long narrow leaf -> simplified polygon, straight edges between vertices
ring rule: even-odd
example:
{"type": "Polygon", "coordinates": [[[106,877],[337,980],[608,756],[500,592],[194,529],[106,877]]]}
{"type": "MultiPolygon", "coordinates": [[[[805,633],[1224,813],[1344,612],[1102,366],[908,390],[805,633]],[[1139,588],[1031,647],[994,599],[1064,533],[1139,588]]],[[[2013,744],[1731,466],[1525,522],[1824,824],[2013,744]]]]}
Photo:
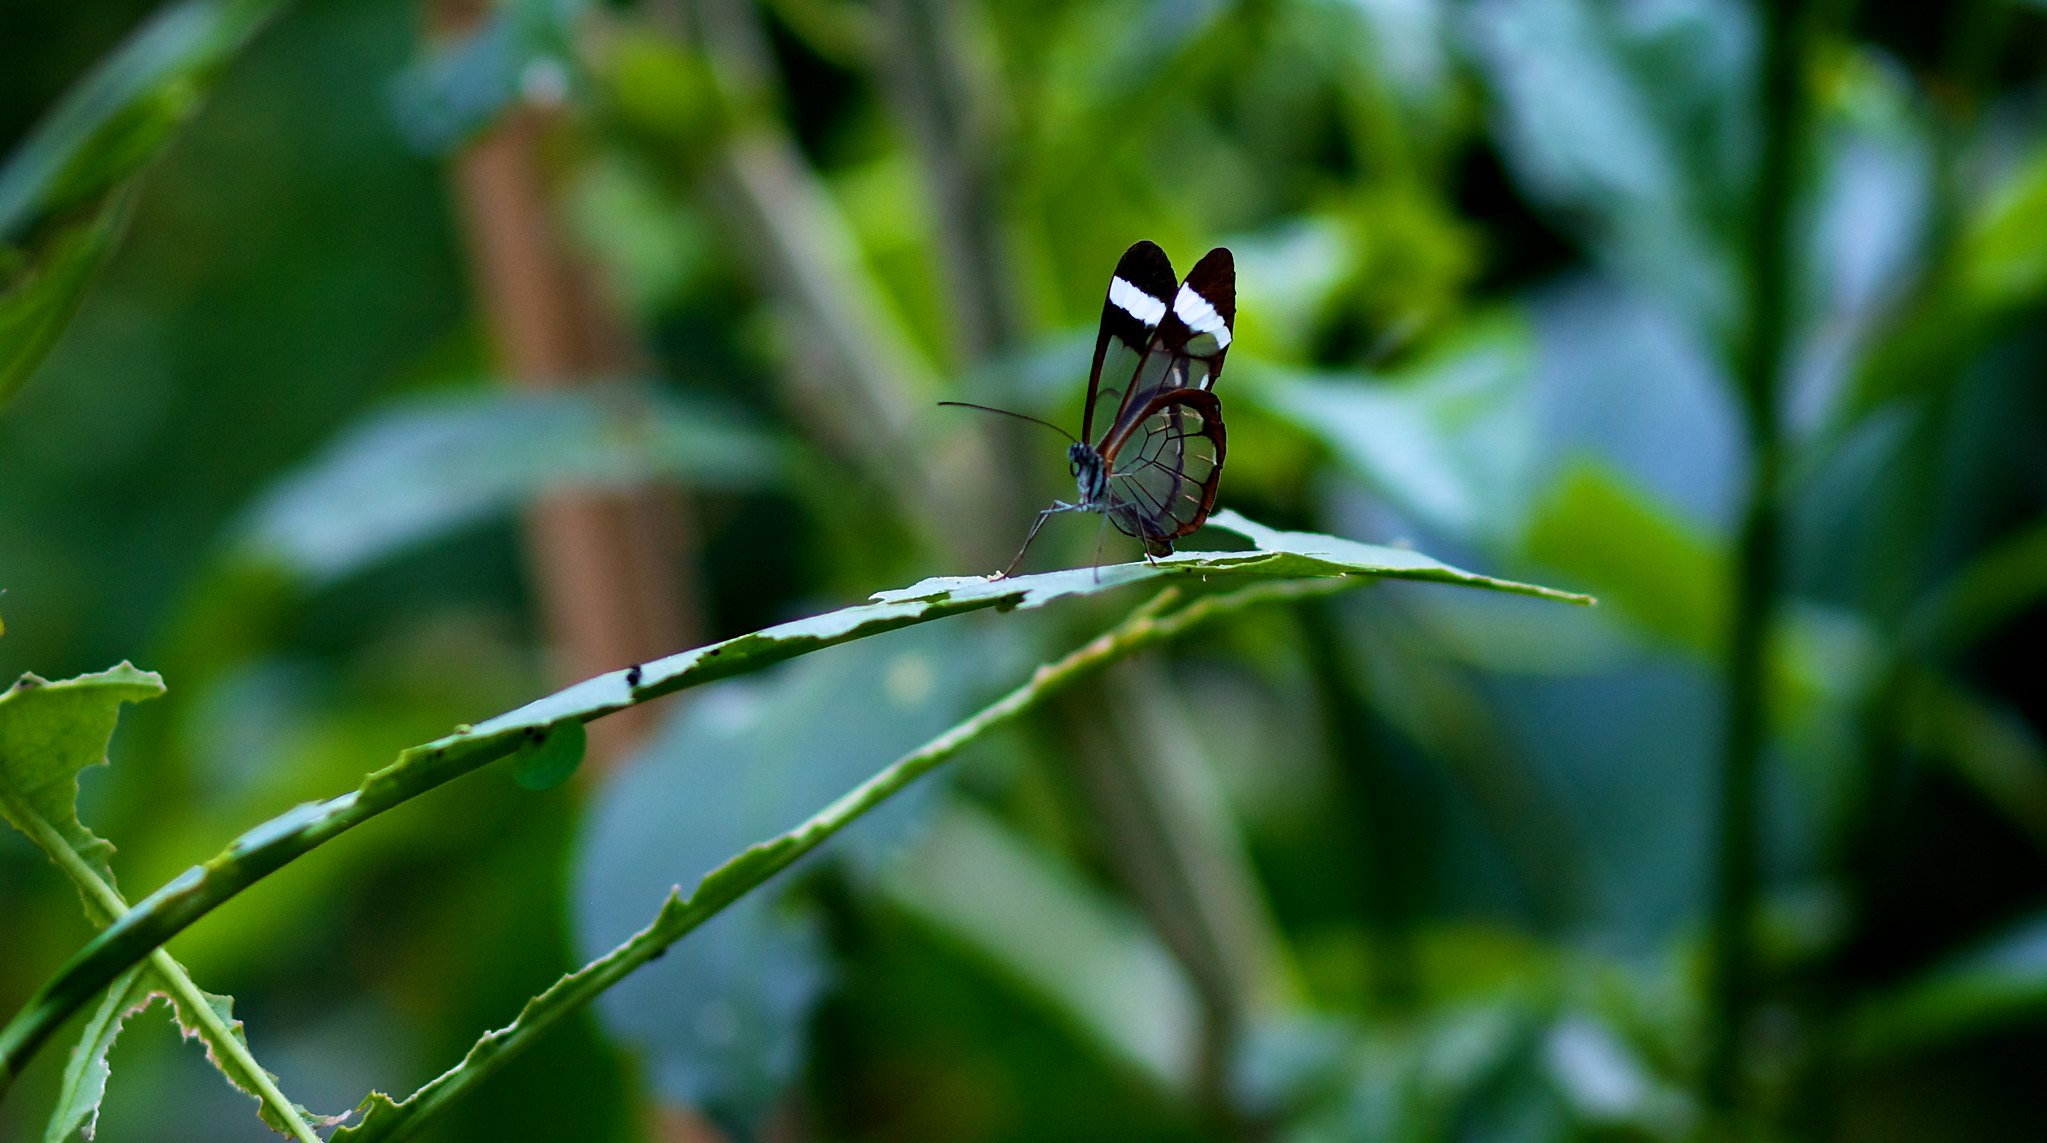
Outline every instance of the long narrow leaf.
{"type": "Polygon", "coordinates": [[[685,689],[750,671],[840,643],[968,611],[1039,607],[1054,600],[1146,583],[1205,582],[1220,588],[1231,579],[1388,578],[1455,584],[1582,604],[1591,597],[1467,572],[1413,551],[1375,546],[1324,535],[1273,530],[1225,510],[1210,522],[1246,537],[1257,546],[1247,551],[1176,554],[1159,561],[992,580],[977,576],[936,578],[874,596],[875,601],[776,627],[592,678],[505,714],[402,752],[392,764],[369,775],[357,789],[325,801],[303,804],[248,832],[219,854],[169,882],[114,922],[42,986],[0,1032],[0,1091],[57,1025],[90,1002],[123,972],[202,916],[298,856],[382,813],[514,751],[562,721],[587,721],[685,689]]]}
{"type": "Polygon", "coordinates": [[[75,86],[0,168],[0,404],[7,400],[45,355],[79,305],[96,269],[113,250],[120,228],[124,193],[134,176],[161,153],[196,108],[215,75],[282,4],[283,0],[187,0],[164,9],[75,86]]]}
{"type": "Polygon", "coordinates": [[[1346,587],[1345,580],[1256,584],[1206,598],[1163,615],[1181,594],[1170,587],[1116,627],[1058,661],[1039,668],[1025,684],[890,764],[794,829],[745,850],[705,876],[686,898],[677,886],[648,926],[601,958],[565,977],[528,1003],[511,1026],[484,1034],[460,1063],[402,1102],[376,1092],[362,1103],[363,1121],[336,1134],[336,1143],[385,1143],[410,1137],[430,1118],[509,1062],[548,1029],[575,1012],[753,890],[991,730],[1032,709],[1049,696],[1104,667],[1216,617],[1256,604],[1346,587]]]}

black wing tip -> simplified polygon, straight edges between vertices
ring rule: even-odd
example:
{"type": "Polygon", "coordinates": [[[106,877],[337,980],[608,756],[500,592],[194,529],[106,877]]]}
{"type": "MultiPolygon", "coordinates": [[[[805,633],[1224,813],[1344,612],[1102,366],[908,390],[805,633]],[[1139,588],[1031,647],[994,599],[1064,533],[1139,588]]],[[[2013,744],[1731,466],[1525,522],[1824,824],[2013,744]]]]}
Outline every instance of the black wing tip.
{"type": "Polygon", "coordinates": [[[1235,274],[1233,253],[1226,247],[1219,246],[1212,249],[1199,260],[1187,276],[1186,283],[1210,303],[1232,328],[1236,310],[1235,299],[1235,274]]]}
{"type": "Polygon", "coordinates": [[[1129,246],[1117,263],[1115,275],[1154,296],[1167,301],[1179,280],[1173,268],[1170,258],[1160,246],[1148,239],[1141,239],[1129,246]]]}

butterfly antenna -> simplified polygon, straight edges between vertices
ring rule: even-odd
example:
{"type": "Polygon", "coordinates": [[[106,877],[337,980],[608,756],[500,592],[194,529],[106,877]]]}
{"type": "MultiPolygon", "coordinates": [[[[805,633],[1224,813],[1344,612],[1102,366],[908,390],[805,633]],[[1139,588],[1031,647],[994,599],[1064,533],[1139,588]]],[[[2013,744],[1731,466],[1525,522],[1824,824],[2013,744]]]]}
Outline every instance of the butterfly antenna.
{"type": "Polygon", "coordinates": [[[1038,418],[1012,411],[962,401],[940,401],[939,406],[968,408],[1001,415],[1029,422],[1049,428],[1065,437],[1070,441],[1078,441],[1071,434],[1059,426],[1038,418]]]}

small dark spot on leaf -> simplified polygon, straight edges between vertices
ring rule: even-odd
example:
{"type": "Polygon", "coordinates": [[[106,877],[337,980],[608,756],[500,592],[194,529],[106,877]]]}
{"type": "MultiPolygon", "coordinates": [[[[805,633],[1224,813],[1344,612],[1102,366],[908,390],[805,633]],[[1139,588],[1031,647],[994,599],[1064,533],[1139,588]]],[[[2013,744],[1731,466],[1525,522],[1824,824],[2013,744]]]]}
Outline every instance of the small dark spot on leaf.
{"type": "Polygon", "coordinates": [[[629,687],[636,687],[640,684],[642,677],[642,670],[640,666],[634,665],[627,670],[626,675],[626,682],[629,687]]]}
{"type": "Polygon", "coordinates": [[[706,652],[706,658],[715,657],[722,653],[723,648],[713,648],[706,652]]]}
{"type": "Polygon", "coordinates": [[[665,957],[668,951],[668,946],[663,946],[650,955],[649,961],[659,960],[665,957]]]}

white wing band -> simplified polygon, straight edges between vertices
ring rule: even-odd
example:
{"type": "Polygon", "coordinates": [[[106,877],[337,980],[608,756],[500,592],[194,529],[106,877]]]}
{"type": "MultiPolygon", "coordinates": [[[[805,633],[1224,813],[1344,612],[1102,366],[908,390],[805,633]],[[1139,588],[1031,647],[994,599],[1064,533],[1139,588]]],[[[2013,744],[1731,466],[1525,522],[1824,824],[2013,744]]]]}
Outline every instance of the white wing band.
{"type": "Polygon", "coordinates": [[[1174,312],[1193,334],[1210,334],[1216,339],[1219,348],[1226,347],[1230,342],[1231,336],[1226,324],[1210,303],[1191,288],[1182,285],[1175,298],[1174,312]]]}
{"type": "Polygon", "coordinates": [[[1166,307],[1162,302],[1119,276],[1113,277],[1109,291],[1109,300],[1148,328],[1156,326],[1164,315],[1166,307]]]}

